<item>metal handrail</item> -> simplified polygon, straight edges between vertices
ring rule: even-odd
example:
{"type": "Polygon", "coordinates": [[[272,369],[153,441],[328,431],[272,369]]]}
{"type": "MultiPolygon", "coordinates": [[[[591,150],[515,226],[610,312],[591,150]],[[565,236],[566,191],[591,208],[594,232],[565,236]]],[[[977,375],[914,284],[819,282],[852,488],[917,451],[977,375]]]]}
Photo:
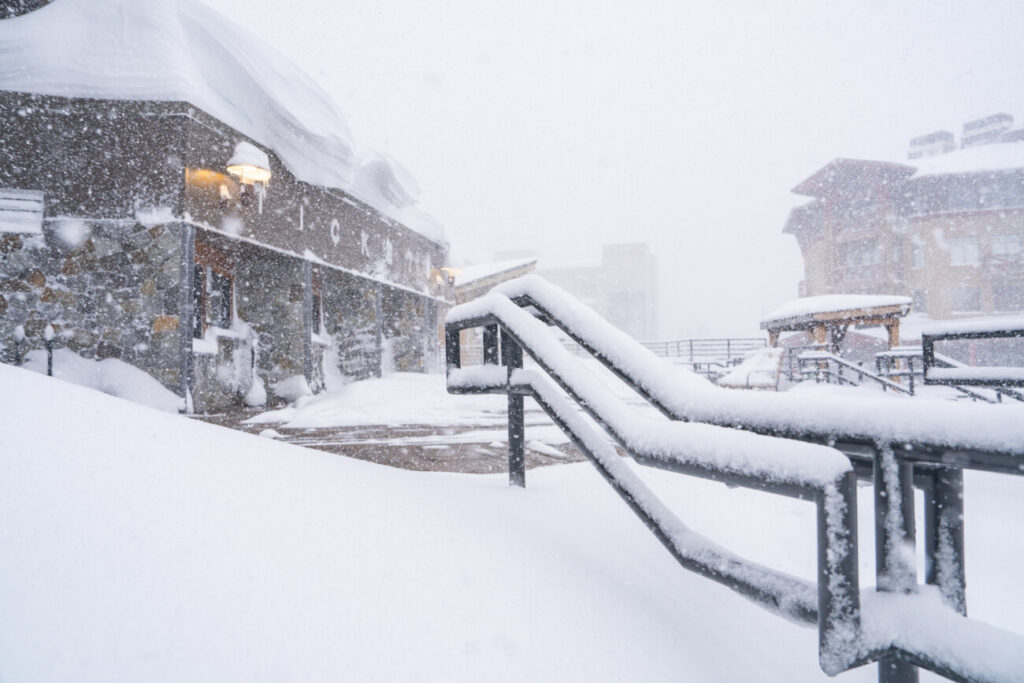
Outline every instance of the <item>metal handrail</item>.
{"type": "MultiPolygon", "coordinates": [[[[875,494],[876,570],[878,590],[892,590],[894,585],[917,585],[913,567],[906,564],[903,547],[915,544],[914,486],[923,489],[925,501],[925,583],[937,586],[949,606],[966,616],[963,509],[963,468],[1017,475],[1024,475],[1024,443],[986,449],[971,444],[972,439],[928,439],[915,430],[882,438],[866,429],[851,431],[839,420],[807,420],[789,411],[774,411],[769,423],[755,414],[744,415],[742,407],[717,414],[691,402],[669,405],[646,387],[630,370],[611,359],[621,349],[581,333],[552,312],[559,302],[539,300],[535,290],[517,285],[530,280],[530,276],[498,287],[515,303],[532,311],[539,319],[560,329],[658,410],[672,419],[699,421],[722,426],[743,428],[758,433],[833,445],[851,458],[860,477],[873,481],[875,494]],[[944,571],[940,571],[939,553],[944,555],[944,571]]],[[[956,672],[935,666],[906,651],[892,651],[880,667],[880,679],[888,682],[917,680],[912,662],[956,680],[956,672]]]]}
{"type": "MultiPolygon", "coordinates": [[[[531,396],[584,454],[683,567],[718,582],[768,608],[803,622],[817,623],[819,631],[819,657],[823,670],[833,674],[868,661],[867,655],[860,656],[852,639],[859,631],[859,583],[857,573],[856,476],[850,465],[829,482],[816,482],[785,474],[774,480],[722,464],[679,457],[635,443],[625,435],[614,417],[602,412],[594,395],[577,387],[530,343],[530,339],[501,316],[489,315],[446,323],[446,350],[449,393],[507,393],[509,398],[509,455],[510,483],[525,486],[524,444],[523,395],[531,396]],[[623,469],[617,454],[602,436],[579,417],[574,405],[567,408],[554,385],[562,389],[627,451],[638,464],[816,502],[817,512],[818,577],[817,586],[719,550],[694,552],[678,539],[681,524],[627,468],[623,469]],[[487,365],[497,365],[500,337],[500,355],[507,373],[486,383],[461,369],[460,330],[472,327],[485,327],[484,340],[493,350],[484,354],[487,365]],[[530,355],[547,375],[521,370],[524,351],[530,355]]],[[[566,352],[563,362],[575,360],[566,352]]],[[[687,537],[698,538],[687,530],[687,537]]]]}
{"type": "MultiPolygon", "coordinates": [[[[826,370],[830,375],[836,377],[839,383],[857,384],[844,377],[841,372],[843,368],[853,371],[857,374],[861,382],[866,378],[878,383],[885,390],[892,390],[898,393],[913,395],[913,390],[891,381],[881,376],[866,370],[858,365],[833,354],[823,351],[809,351],[801,354],[798,358],[802,373],[806,363],[823,363],[837,365],[838,371],[826,370]]],[[[816,368],[815,372],[821,372],[822,368],[816,368]]]]}

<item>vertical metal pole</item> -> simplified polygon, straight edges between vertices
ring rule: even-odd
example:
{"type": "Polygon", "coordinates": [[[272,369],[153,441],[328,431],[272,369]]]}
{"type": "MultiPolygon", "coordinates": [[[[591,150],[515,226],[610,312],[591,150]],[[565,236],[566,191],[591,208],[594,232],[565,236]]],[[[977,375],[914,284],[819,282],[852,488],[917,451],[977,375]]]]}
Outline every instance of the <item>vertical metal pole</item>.
{"type": "Polygon", "coordinates": [[[693,339],[689,339],[689,360],[691,365],[692,365],[694,358],[694,357],[693,339]]]}
{"type": "Polygon", "coordinates": [[[959,613],[966,616],[966,586],[963,511],[963,473],[960,469],[945,468],[934,471],[925,492],[925,530],[926,584],[938,586],[945,601],[959,613]]]}
{"type": "Polygon", "coordinates": [[[52,338],[46,340],[45,344],[47,352],[47,376],[53,377],[53,342],[52,338]]]}
{"type": "Polygon", "coordinates": [[[915,382],[913,366],[913,357],[906,357],[906,363],[909,374],[909,390],[911,396],[915,395],[915,382]]]}
{"type": "Polygon", "coordinates": [[[375,375],[379,379],[383,374],[383,285],[377,282],[375,290],[375,311],[376,321],[375,325],[376,343],[376,351],[377,359],[375,375]]]}
{"type": "MultiPolygon", "coordinates": [[[[877,446],[873,463],[874,481],[874,497],[876,576],[877,590],[885,592],[913,592],[916,588],[916,570],[914,564],[914,551],[915,531],[914,506],[913,464],[900,462],[889,444],[877,446]]],[[[916,683],[918,679],[917,667],[897,657],[884,657],[878,662],[878,683],[916,683]]]]}
{"type": "Polygon", "coordinates": [[[817,513],[817,569],[819,654],[823,660],[849,648],[851,638],[858,638],[860,609],[858,590],[859,584],[857,558],[858,552],[856,474],[850,470],[837,483],[835,495],[837,500],[828,501],[823,493],[819,493],[816,501],[817,513]]]}
{"type": "Polygon", "coordinates": [[[494,365],[498,364],[499,356],[499,333],[497,325],[489,325],[484,327],[483,332],[483,360],[484,364],[490,364],[494,365]]]}
{"type": "Polygon", "coordinates": [[[312,332],[313,283],[311,262],[303,259],[302,266],[303,306],[302,317],[302,333],[303,369],[305,378],[310,390],[315,392],[316,388],[312,386],[313,376],[312,342],[311,338],[312,332]]]}
{"type": "Polygon", "coordinates": [[[509,382],[508,397],[509,476],[509,486],[525,487],[525,442],[524,397],[513,390],[511,383],[512,373],[523,366],[523,356],[522,347],[508,335],[503,332],[501,342],[501,354],[503,363],[507,368],[509,382]]]}
{"type": "Polygon", "coordinates": [[[461,368],[461,354],[460,341],[461,330],[445,326],[445,333],[446,376],[452,369],[461,368]]]}
{"type": "Polygon", "coordinates": [[[195,228],[190,224],[180,224],[181,234],[179,273],[180,290],[179,309],[179,374],[181,395],[185,400],[185,410],[190,413],[193,409],[194,389],[194,371],[193,340],[196,311],[194,306],[195,296],[195,228]]]}

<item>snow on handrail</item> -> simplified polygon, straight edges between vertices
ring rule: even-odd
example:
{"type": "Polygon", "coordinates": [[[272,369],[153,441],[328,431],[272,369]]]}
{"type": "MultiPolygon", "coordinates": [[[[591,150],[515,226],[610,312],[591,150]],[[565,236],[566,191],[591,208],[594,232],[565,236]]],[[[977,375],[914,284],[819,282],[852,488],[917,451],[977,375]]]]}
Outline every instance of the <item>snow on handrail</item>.
{"type": "MultiPolygon", "coordinates": [[[[824,446],[797,441],[779,439],[713,425],[680,422],[639,415],[611,391],[559,342],[546,325],[501,294],[489,294],[450,310],[447,324],[470,323],[493,319],[500,320],[502,327],[517,338],[525,349],[600,422],[629,449],[647,458],[710,468],[756,482],[762,482],[818,488],[829,485],[852,468],[847,458],[836,450],[824,446]]],[[[664,362],[651,354],[652,358],[664,369],[664,362]]],[[[457,382],[466,379],[457,375],[457,382]]]]}
{"type": "Polygon", "coordinates": [[[953,680],[982,681],[1005,683],[1020,681],[1024,672],[1024,639],[1019,635],[977,620],[969,619],[951,611],[934,588],[926,587],[913,594],[862,592],[861,639],[863,650],[876,652],[896,650],[917,664],[953,680]]]}
{"type": "MultiPolygon", "coordinates": [[[[684,567],[717,581],[787,616],[818,622],[820,663],[824,671],[838,673],[865,658],[857,640],[859,616],[856,525],[856,478],[850,461],[838,451],[824,446],[764,436],[720,427],[638,415],[593,375],[563,345],[548,326],[501,294],[490,294],[452,309],[446,324],[449,348],[448,387],[454,393],[497,390],[532,395],[684,567]],[[818,510],[818,568],[817,601],[811,584],[725,553],[685,528],[646,488],[599,432],[540,373],[516,369],[517,360],[504,367],[459,369],[458,364],[459,328],[498,324],[504,337],[527,352],[547,374],[641,463],[725,482],[814,500],[818,510]]],[[[512,410],[510,401],[510,443],[512,438],[512,410]]]]}
{"type": "Polygon", "coordinates": [[[661,539],[678,558],[692,568],[702,567],[714,573],[717,580],[747,594],[758,593],[768,597],[779,612],[791,618],[813,622],[817,619],[817,595],[815,587],[811,582],[749,562],[730,552],[690,529],[661,501],[633,471],[600,431],[587,421],[547,378],[534,370],[515,370],[510,383],[512,387],[528,391],[557,423],[564,427],[574,441],[579,443],[601,473],[641,516],[649,518],[663,535],[661,539]]]}
{"type": "MultiPolygon", "coordinates": [[[[601,360],[610,364],[615,372],[667,414],[679,419],[743,428],[775,434],[856,441],[869,444],[888,443],[918,447],[919,454],[928,447],[949,450],[980,451],[1011,456],[1012,466],[999,465],[1001,471],[1024,472],[1024,420],[1018,420],[1012,408],[953,404],[880,401],[866,397],[807,396],[788,394],[741,393],[720,388],[682,368],[670,366],[563,290],[532,274],[499,285],[493,290],[521,304],[534,306],[601,360]]],[[[471,311],[460,306],[450,310],[449,321],[457,321],[471,311]]]]}

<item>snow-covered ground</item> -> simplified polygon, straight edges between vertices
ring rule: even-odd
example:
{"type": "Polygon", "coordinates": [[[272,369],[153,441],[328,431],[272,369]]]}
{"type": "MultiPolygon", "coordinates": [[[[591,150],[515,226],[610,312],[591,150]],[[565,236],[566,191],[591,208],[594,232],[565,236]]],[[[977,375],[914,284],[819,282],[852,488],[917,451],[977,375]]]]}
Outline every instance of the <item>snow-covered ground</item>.
{"type": "MultiPolygon", "coordinates": [[[[526,490],[510,489],[504,475],[460,475],[407,472],[350,460],[183,419],[16,368],[0,366],[4,442],[0,465],[0,681],[213,680],[780,680],[824,680],[817,666],[816,632],[776,617],[713,583],[683,572],[587,463],[531,470],[526,490]]],[[[753,559],[807,578],[814,577],[814,510],[806,503],[646,470],[641,475],[692,528],[753,559]]],[[[1008,525],[1024,514],[1024,480],[967,473],[968,606],[972,617],[1024,633],[1024,592],[1014,580],[1024,560],[1024,545],[1007,536],[1008,525]]],[[[861,574],[866,585],[873,574],[869,488],[861,489],[861,574]]],[[[873,666],[841,675],[838,680],[875,681],[873,666]]]]}

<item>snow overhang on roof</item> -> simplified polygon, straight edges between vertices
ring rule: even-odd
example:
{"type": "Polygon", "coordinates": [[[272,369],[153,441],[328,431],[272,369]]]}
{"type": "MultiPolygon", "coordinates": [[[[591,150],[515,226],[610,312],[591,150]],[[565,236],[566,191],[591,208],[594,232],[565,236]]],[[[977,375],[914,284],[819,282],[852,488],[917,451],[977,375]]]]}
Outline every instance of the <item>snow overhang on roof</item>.
{"type": "Polygon", "coordinates": [[[901,317],[909,313],[911,302],[910,297],[886,295],[824,295],[791,300],[761,320],[760,329],[800,329],[825,322],[841,321],[854,323],[882,317],[901,317]]]}
{"type": "Polygon", "coordinates": [[[948,175],[964,175],[991,172],[1017,171],[1024,170],[1024,142],[1007,142],[980,145],[944,154],[914,160],[917,170],[911,179],[948,175]]]}
{"type": "Polygon", "coordinates": [[[878,161],[836,158],[792,189],[792,193],[813,197],[819,197],[837,195],[850,195],[853,188],[880,186],[901,181],[911,176],[915,170],[913,166],[888,162],[878,161]]]}
{"type": "Polygon", "coordinates": [[[536,257],[525,258],[468,266],[459,270],[455,275],[455,287],[460,288],[467,287],[498,276],[513,274],[520,275],[519,270],[532,270],[537,261],[536,257]]]}
{"type": "Polygon", "coordinates": [[[369,151],[361,152],[341,111],[315,82],[273,48],[198,0],[61,0],[22,16],[0,21],[0,90],[64,97],[187,102],[273,151],[296,178],[305,182],[346,191],[391,218],[436,242],[445,242],[442,225],[415,207],[419,190],[409,174],[390,158],[369,151]]]}

